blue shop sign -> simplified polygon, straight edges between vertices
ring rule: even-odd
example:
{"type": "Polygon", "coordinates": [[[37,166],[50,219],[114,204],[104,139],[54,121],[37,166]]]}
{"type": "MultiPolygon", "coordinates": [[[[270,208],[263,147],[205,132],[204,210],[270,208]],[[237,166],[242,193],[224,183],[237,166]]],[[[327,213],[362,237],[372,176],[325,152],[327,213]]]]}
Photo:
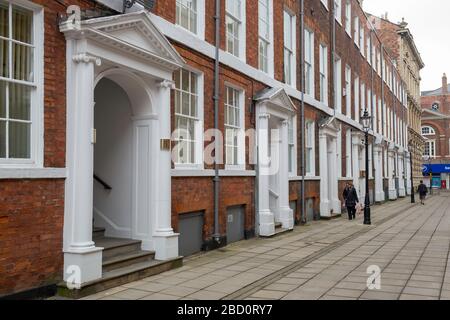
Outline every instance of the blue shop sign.
{"type": "Polygon", "coordinates": [[[450,173],[450,164],[426,164],[422,166],[423,173],[424,175],[428,175],[432,173],[435,174],[446,173],[450,173]]]}

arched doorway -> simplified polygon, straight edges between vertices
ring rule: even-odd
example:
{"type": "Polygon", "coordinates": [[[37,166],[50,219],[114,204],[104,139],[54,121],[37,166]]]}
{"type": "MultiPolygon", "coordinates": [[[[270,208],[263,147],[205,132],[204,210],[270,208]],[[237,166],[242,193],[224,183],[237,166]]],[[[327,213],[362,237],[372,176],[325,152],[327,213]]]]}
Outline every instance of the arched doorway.
{"type": "Polygon", "coordinates": [[[105,228],[108,236],[123,238],[132,238],[133,160],[133,132],[132,109],[131,103],[125,90],[115,82],[107,78],[102,78],[95,88],[94,127],[96,131],[96,136],[94,148],[94,183],[93,192],[94,228],[105,228]]]}

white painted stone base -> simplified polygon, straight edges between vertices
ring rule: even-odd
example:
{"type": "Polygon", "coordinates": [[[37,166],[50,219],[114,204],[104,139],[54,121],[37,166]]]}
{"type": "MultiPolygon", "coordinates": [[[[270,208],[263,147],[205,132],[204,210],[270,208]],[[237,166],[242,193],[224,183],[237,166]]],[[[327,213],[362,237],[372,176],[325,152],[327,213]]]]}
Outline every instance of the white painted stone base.
{"type": "Polygon", "coordinates": [[[64,281],[68,282],[78,288],[82,285],[91,281],[99,279],[102,277],[102,254],[103,248],[95,248],[84,251],[76,252],[64,252],[64,281]]]}
{"type": "Polygon", "coordinates": [[[320,211],[321,217],[329,218],[331,217],[330,206],[330,201],[328,200],[322,200],[320,204],[320,211]]]}
{"type": "Polygon", "coordinates": [[[389,190],[389,200],[397,200],[397,190],[395,189],[391,190],[389,190]]]}
{"type": "Polygon", "coordinates": [[[260,231],[260,236],[265,237],[269,237],[274,235],[275,233],[275,219],[274,221],[275,216],[274,215],[271,211],[267,210],[262,210],[264,211],[259,211],[260,227],[259,225],[260,231]]]}
{"type": "Polygon", "coordinates": [[[333,213],[334,215],[338,215],[342,213],[342,209],[341,207],[342,205],[340,200],[338,199],[334,199],[333,202],[333,213]]]}
{"type": "Polygon", "coordinates": [[[399,189],[399,197],[403,198],[406,197],[406,190],[404,189],[399,189]]]}
{"type": "Polygon", "coordinates": [[[160,261],[164,261],[176,258],[179,256],[178,246],[178,242],[179,234],[173,233],[165,235],[155,235],[154,237],[155,255],[155,259],[160,261]]]}
{"type": "Polygon", "coordinates": [[[385,193],[383,192],[379,192],[377,193],[376,193],[375,197],[375,201],[378,202],[384,202],[385,200],[385,193]]]}
{"type": "Polygon", "coordinates": [[[280,209],[280,221],[282,224],[282,228],[285,229],[292,230],[294,229],[294,225],[293,210],[289,207],[283,207],[281,208],[280,209]]]}

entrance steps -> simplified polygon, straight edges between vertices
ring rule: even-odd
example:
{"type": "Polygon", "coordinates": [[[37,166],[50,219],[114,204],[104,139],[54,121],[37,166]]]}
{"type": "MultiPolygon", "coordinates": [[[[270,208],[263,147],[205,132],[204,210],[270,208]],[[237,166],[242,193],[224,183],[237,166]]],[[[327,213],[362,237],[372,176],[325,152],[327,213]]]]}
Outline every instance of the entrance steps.
{"type": "Polygon", "coordinates": [[[182,257],[166,261],[161,261],[155,260],[155,252],[141,250],[142,241],[136,240],[112,238],[105,237],[105,229],[101,228],[94,228],[93,233],[93,240],[96,244],[96,247],[100,247],[104,248],[102,258],[102,278],[83,284],[81,288],[73,290],[68,289],[66,283],[62,282],[58,285],[58,295],[71,298],[78,299],[90,295],[115,287],[155,275],[177,268],[182,266],[182,257]]]}

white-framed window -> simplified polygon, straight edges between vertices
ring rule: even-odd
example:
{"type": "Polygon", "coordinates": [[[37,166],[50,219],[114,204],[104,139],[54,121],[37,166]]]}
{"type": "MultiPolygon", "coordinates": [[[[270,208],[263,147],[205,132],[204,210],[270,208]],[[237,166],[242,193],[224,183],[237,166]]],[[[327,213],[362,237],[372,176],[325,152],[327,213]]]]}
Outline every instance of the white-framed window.
{"type": "Polygon", "coordinates": [[[388,117],[388,112],[386,103],[384,103],[383,108],[383,135],[388,138],[389,138],[389,133],[387,129],[388,117]]]}
{"type": "Polygon", "coordinates": [[[352,77],[351,70],[350,66],[346,65],[345,72],[345,78],[346,102],[346,115],[349,117],[351,117],[351,111],[352,91],[352,77]]]}
{"type": "Polygon", "coordinates": [[[359,123],[360,119],[360,108],[361,110],[360,103],[360,92],[359,77],[356,77],[354,83],[354,95],[355,93],[354,100],[354,105],[355,115],[354,120],[359,123]]]}
{"type": "Polygon", "coordinates": [[[328,11],[328,0],[321,0],[321,2],[328,11]]]}
{"type": "MultiPolygon", "coordinates": [[[[361,83],[361,107],[360,114],[363,115],[367,105],[366,102],[366,89],[365,84],[361,83]]],[[[361,119],[358,119],[358,123],[360,120],[361,119]]]]}
{"type": "Polygon", "coordinates": [[[297,175],[297,168],[296,137],[296,117],[290,117],[288,127],[288,140],[289,138],[288,145],[289,167],[289,173],[292,177],[297,175]]]}
{"type": "Polygon", "coordinates": [[[315,176],[316,173],[315,168],[315,122],[311,121],[307,121],[306,124],[305,147],[306,145],[306,166],[305,170],[307,176],[315,176]]]}
{"type": "Polygon", "coordinates": [[[226,51],[231,54],[245,61],[246,49],[246,35],[245,31],[246,27],[245,20],[246,22],[246,1],[240,0],[226,0],[226,51]]]}
{"type": "Polygon", "coordinates": [[[205,0],[176,0],[176,24],[200,37],[202,39],[204,38],[205,20],[205,0]]]}
{"type": "Polygon", "coordinates": [[[340,58],[336,57],[335,62],[334,79],[334,83],[335,83],[334,87],[335,95],[334,93],[335,105],[336,110],[338,113],[342,113],[342,63],[340,58]]]}
{"type": "Polygon", "coordinates": [[[286,83],[296,88],[296,17],[287,11],[285,9],[284,14],[284,78],[286,83]]]}
{"type": "Polygon", "coordinates": [[[258,29],[259,35],[259,69],[264,72],[271,74],[273,73],[273,63],[272,59],[273,55],[272,50],[273,50],[272,43],[272,24],[271,20],[272,0],[258,0],[258,7],[259,25],[258,29]]]}
{"type": "Polygon", "coordinates": [[[202,166],[203,158],[203,104],[203,98],[202,94],[203,90],[203,76],[190,70],[180,69],[174,73],[175,89],[174,88],[175,104],[175,121],[174,140],[176,143],[176,151],[174,157],[174,162],[177,168],[190,167],[197,167],[202,166]]]}
{"type": "Polygon", "coordinates": [[[345,15],[345,30],[347,34],[351,37],[351,31],[352,7],[351,2],[350,0],[346,0],[345,15]]]}
{"type": "Polygon", "coordinates": [[[328,51],[327,47],[321,44],[320,47],[320,101],[328,105],[328,51]]]}
{"type": "Polygon", "coordinates": [[[337,171],[336,173],[338,178],[341,178],[342,176],[342,126],[339,126],[339,130],[337,134],[336,149],[336,155],[337,167],[337,171]]]}
{"type": "Polygon", "coordinates": [[[371,40],[370,33],[368,33],[366,43],[366,50],[367,52],[366,57],[367,61],[369,64],[370,65],[372,64],[371,59],[371,49],[372,45],[371,44],[371,40]]]}
{"type": "Polygon", "coordinates": [[[351,129],[347,129],[346,134],[346,177],[349,178],[353,176],[352,169],[352,131],[351,129]]]}
{"type": "Polygon", "coordinates": [[[225,89],[226,93],[225,100],[225,142],[225,162],[228,169],[245,169],[245,110],[244,106],[245,102],[244,91],[227,84],[225,89]]]}
{"type": "Polygon", "coordinates": [[[380,77],[381,77],[381,55],[380,51],[377,50],[377,72],[380,77]]]}
{"type": "Polygon", "coordinates": [[[373,129],[375,133],[378,133],[378,127],[377,129],[378,121],[378,114],[377,99],[377,95],[375,94],[374,93],[372,101],[373,115],[373,129]]]}
{"type": "Polygon", "coordinates": [[[41,31],[43,27],[43,12],[42,8],[27,1],[10,1],[0,0],[0,146],[0,167],[39,167],[43,165],[43,78],[43,35],[41,31]]]}
{"type": "Polygon", "coordinates": [[[342,24],[342,0],[334,0],[335,12],[335,17],[336,21],[340,24],[342,24]]]}
{"type": "Polygon", "coordinates": [[[354,41],[355,43],[359,48],[360,44],[360,23],[359,18],[357,15],[354,19],[354,41]]]}
{"type": "Polygon", "coordinates": [[[422,135],[425,136],[436,135],[436,133],[435,129],[430,126],[423,126],[422,129],[422,135]]]}
{"type": "Polygon", "coordinates": [[[364,58],[365,56],[365,31],[363,26],[361,26],[360,29],[360,51],[363,56],[364,58]]]}
{"type": "Polygon", "coordinates": [[[427,140],[425,143],[424,156],[428,156],[433,158],[436,157],[436,144],[435,140],[427,140]]]}
{"type": "Polygon", "coordinates": [[[306,29],[305,30],[305,86],[305,94],[309,95],[314,97],[315,79],[314,74],[314,33],[306,29]]]}
{"type": "Polygon", "coordinates": [[[378,132],[381,133],[382,133],[383,127],[382,104],[382,102],[381,98],[378,98],[378,132]]]}

